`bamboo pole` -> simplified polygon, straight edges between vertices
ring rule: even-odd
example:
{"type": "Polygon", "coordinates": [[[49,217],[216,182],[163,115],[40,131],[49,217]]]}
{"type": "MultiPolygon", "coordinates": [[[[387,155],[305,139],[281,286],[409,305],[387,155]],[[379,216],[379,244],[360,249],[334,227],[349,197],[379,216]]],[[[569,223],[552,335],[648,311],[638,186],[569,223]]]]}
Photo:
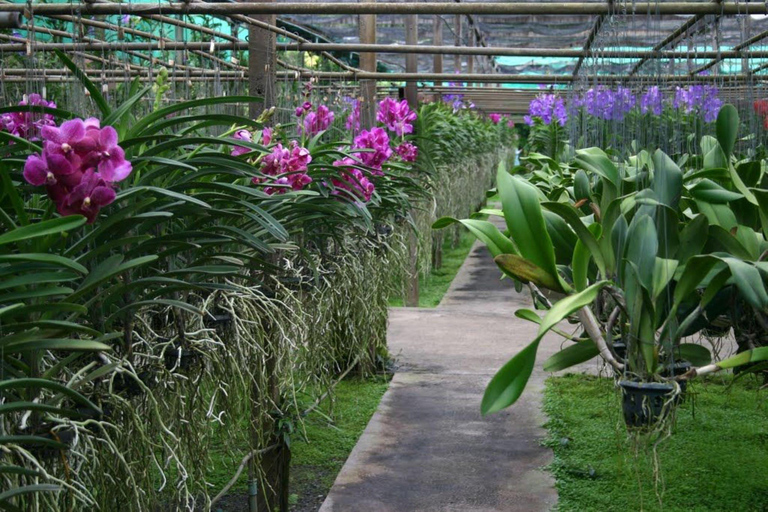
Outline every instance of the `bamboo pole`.
{"type": "MultiPolygon", "coordinates": [[[[409,271],[410,275],[407,277],[405,303],[406,307],[419,307],[419,283],[418,260],[418,236],[413,230],[409,230],[408,245],[409,243],[409,271]]],[[[405,89],[405,96],[410,108],[415,110],[418,106],[418,93],[417,82],[413,78],[418,75],[418,59],[416,54],[410,53],[406,55],[406,72],[412,75],[412,80],[406,82],[405,89]]],[[[408,15],[405,19],[405,28],[406,44],[415,45],[418,43],[418,15],[408,15]]]]}
{"type": "MultiPolygon", "coordinates": [[[[363,79],[360,81],[361,107],[361,124],[363,128],[370,128],[375,124],[376,106],[376,83],[375,79],[363,79]]],[[[364,14],[359,16],[359,38],[362,43],[371,45],[376,43],[376,16],[372,14],[364,14]]],[[[360,55],[359,65],[362,70],[369,73],[375,73],[377,66],[377,57],[376,53],[371,52],[360,55]]],[[[371,3],[375,4],[376,0],[359,0],[367,4],[371,3]]]]}
{"type": "MultiPolygon", "coordinates": [[[[288,79],[311,78],[333,80],[347,80],[352,82],[366,80],[383,80],[395,82],[405,82],[411,80],[419,82],[433,82],[452,81],[472,83],[504,83],[569,84],[577,80],[571,75],[476,74],[392,73],[370,72],[318,72],[311,70],[276,71],[277,78],[288,79]]],[[[659,75],[655,78],[663,82],[675,83],[704,82],[721,82],[724,76],[659,75]]],[[[9,76],[43,77],[53,72],[66,74],[69,70],[22,69],[0,69],[0,77],[9,76]]],[[[647,77],[628,77],[624,75],[582,75],[580,79],[585,78],[602,83],[628,82],[627,83],[647,81],[647,77]]],[[[189,72],[192,76],[215,76],[241,78],[247,76],[246,71],[206,70],[192,67],[189,72]]],[[[728,81],[768,81],[768,75],[727,75],[728,81]]],[[[126,76],[126,72],[121,70],[86,70],[86,74],[98,76],[102,74],[122,77],[126,76]]],[[[145,69],[130,71],[136,75],[147,75],[151,71],[145,69]]]]}
{"type": "MultiPolygon", "coordinates": [[[[419,45],[376,44],[312,43],[277,43],[276,50],[283,51],[334,52],[345,51],[362,53],[423,54],[433,54],[437,56],[457,55],[536,57],[553,57],[574,58],[598,55],[602,58],[620,58],[669,59],[704,58],[717,59],[768,58],[768,50],[743,50],[735,49],[719,51],[710,50],[700,51],[669,50],[665,51],[633,50],[586,50],[580,49],[531,48],[483,47],[419,45]]],[[[66,51],[154,51],[203,50],[217,52],[249,49],[247,41],[231,42],[179,42],[175,41],[159,42],[100,42],[50,43],[41,41],[29,43],[25,42],[0,44],[0,51],[13,52],[30,50],[41,52],[58,50],[66,51]]]]}
{"type": "MultiPolygon", "coordinates": [[[[290,14],[341,15],[355,15],[370,14],[403,15],[415,14],[424,15],[444,14],[473,15],[588,15],[611,14],[613,9],[609,2],[580,2],[482,2],[472,3],[408,2],[396,3],[392,2],[372,3],[309,2],[261,3],[252,1],[233,3],[176,3],[172,4],[143,2],[123,3],[63,3],[49,4],[36,2],[0,4],[0,12],[17,12],[38,15],[78,15],[106,15],[129,14],[142,16],[153,15],[206,14],[228,16],[234,14],[263,14],[286,15],[290,14]]],[[[721,3],[683,2],[635,2],[625,14],[684,15],[729,15],[768,14],[768,7],[765,3],[727,2],[721,3]]]]}

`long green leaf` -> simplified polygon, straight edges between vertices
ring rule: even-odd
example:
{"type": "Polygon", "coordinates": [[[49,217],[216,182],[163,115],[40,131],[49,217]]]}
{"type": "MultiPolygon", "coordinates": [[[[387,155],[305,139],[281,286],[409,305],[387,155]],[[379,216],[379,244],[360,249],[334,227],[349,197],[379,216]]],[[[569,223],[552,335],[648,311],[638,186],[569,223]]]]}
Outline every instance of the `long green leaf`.
{"type": "Polygon", "coordinates": [[[591,304],[596,298],[599,292],[608,282],[602,281],[592,285],[583,291],[560,300],[549,310],[543,318],[535,339],[501,368],[493,377],[486,388],[481,405],[481,411],[483,415],[496,412],[513,404],[521,395],[532,373],[535,362],[538,346],[544,335],[561,321],[581,308],[591,304]]]}

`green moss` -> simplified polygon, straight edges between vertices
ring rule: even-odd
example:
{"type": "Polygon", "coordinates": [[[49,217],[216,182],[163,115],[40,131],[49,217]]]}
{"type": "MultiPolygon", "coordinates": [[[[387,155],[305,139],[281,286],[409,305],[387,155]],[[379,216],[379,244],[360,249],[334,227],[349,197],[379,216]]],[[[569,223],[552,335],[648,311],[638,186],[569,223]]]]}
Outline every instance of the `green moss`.
{"type": "Polygon", "coordinates": [[[545,393],[545,412],[549,415],[547,444],[553,448],[556,458],[550,468],[556,477],[560,511],[628,511],[632,510],[699,511],[765,511],[768,506],[768,406],[755,381],[748,378],[735,381],[728,375],[690,384],[688,400],[678,409],[671,436],[658,442],[654,451],[654,439],[628,434],[622,420],[620,396],[611,379],[580,375],[549,378],[545,393]],[[654,461],[658,462],[658,473],[654,471],[654,461]]]}
{"type": "MultiPolygon", "coordinates": [[[[439,304],[469,253],[476,239],[467,229],[461,229],[459,242],[456,248],[452,246],[451,230],[446,230],[443,245],[443,264],[441,268],[432,270],[428,276],[419,278],[419,307],[435,307],[439,304]]],[[[402,296],[390,299],[390,307],[402,307],[404,304],[402,296]]]]}

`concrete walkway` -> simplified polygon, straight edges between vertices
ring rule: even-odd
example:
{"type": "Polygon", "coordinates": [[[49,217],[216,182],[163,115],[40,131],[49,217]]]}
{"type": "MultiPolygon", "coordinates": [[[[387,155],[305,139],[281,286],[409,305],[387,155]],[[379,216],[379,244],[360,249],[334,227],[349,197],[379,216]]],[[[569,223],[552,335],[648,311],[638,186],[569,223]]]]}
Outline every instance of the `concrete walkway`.
{"type": "Polygon", "coordinates": [[[538,444],[545,434],[541,426],[545,420],[540,410],[543,382],[547,375],[541,369],[541,363],[560,346],[554,338],[543,342],[539,351],[538,365],[521,399],[511,408],[486,418],[480,416],[480,402],[486,384],[501,365],[533,339],[537,326],[513,317],[514,309],[531,304],[528,295],[516,293],[510,281],[499,281],[500,274],[486,248],[477,242],[440,306],[434,309],[398,308],[391,310],[388,337],[390,351],[397,359],[399,367],[380,405],[343,468],[322,507],[321,512],[503,512],[548,510],[558,501],[551,476],[541,469],[551,461],[551,451],[538,444]]]}

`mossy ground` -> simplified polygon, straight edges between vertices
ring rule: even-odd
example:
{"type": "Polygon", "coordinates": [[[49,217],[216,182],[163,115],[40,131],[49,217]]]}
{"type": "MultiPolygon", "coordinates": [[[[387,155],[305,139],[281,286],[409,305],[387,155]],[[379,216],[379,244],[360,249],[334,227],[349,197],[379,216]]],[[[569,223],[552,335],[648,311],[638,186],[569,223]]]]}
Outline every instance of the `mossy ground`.
{"type": "Polygon", "coordinates": [[[560,511],[764,511],[768,510],[768,393],[758,390],[760,383],[752,377],[734,380],[731,376],[716,376],[690,385],[688,400],[678,409],[670,437],[628,434],[621,416],[621,399],[612,379],[581,375],[568,375],[548,379],[546,388],[544,408],[549,417],[547,443],[554,450],[555,460],[550,468],[556,477],[560,511]]]}

